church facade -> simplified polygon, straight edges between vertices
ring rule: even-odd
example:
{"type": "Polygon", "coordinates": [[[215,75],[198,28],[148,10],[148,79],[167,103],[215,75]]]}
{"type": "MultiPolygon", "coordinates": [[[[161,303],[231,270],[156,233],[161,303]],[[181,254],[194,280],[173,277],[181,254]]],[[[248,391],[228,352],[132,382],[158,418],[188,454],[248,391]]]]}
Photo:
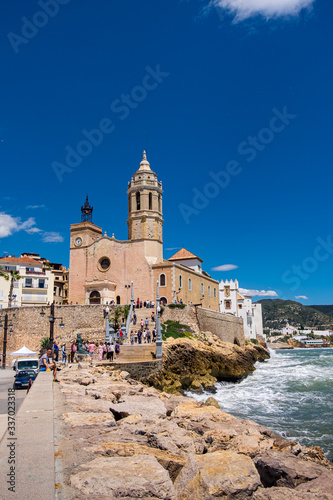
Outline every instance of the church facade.
{"type": "Polygon", "coordinates": [[[219,283],[202,270],[202,260],[183,248],[168,260],[163,260],[163,246],[162,185],[157,176],[152,170],[144,152],[139,168],[133,175],[127,189],[128,201],[128,240],[121,241],[109,236],[91,221],[93,209],[87,200],[81,208],[81,222],[70,226],[69,304],[104,304],[108,303],[127,304],[130,297],[129,285],[133,282],[135,299],[156,301],[156,283],[159,282],[161,302],[165,304],[177,301],[185,303],[200,304],[205,308],[219,311],[219,283]]]}

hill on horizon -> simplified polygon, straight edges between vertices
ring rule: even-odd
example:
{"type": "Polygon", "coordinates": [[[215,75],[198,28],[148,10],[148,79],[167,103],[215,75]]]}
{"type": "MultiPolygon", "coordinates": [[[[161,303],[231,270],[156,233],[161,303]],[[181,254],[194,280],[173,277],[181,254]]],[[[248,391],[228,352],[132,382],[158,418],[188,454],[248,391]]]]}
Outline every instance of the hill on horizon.
{"type": "Polygon", "coordinates": [[[291,325],[300,325],[304,327],[320,327],[333,328],[333,305],[322,305],[305,306],[297,301],[278,299],[262,299],[256,302],[262,304],[263,320],[264,328],[282,328],[287,322],[291,325]]]}

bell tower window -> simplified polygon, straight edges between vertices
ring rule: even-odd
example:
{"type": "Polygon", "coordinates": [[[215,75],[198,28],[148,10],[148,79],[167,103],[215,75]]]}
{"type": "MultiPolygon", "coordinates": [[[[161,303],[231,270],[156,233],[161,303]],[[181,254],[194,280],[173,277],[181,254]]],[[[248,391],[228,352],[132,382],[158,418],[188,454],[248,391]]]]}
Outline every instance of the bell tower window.
{"type": "Polygon", "coordinates": [[[158,198],[158,211],[161,212],[161,196],[159,193],[158,198]]]}
{"type": "Polygon", "coordinates": [[[149,210],[152,210],[152,193],[149,193],[149,210]]]}
{"type": "Polygon", "coordinates": [[[136,194],[136,206],[137,208],[135,209],[140,210],[140,194],[138,191],[136,194]]]}

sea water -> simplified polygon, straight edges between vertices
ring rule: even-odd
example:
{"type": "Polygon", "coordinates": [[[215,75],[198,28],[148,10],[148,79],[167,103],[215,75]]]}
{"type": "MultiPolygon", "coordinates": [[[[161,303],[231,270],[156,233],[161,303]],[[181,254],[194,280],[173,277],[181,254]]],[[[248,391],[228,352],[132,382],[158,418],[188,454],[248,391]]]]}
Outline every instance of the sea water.
{"type": "MultiPolygon", "coordinates": [[[[299,441],[302,445],[311,446],[318,446],[322,448],[328,458],[333,459],[333,349],[307,349],[270,351],[271,358],[265,362],[256,364],[256,372],[239,383],[230,383],[224,382],[216,384],[217,392],[214,396],[219,403],[222,410],[242,419],[250,419],[269,428],[286,439],[299,441]]],[[[190,394],[198,400],[203,401],[212,394],[207,393],[196,395],[190,394]]]]}

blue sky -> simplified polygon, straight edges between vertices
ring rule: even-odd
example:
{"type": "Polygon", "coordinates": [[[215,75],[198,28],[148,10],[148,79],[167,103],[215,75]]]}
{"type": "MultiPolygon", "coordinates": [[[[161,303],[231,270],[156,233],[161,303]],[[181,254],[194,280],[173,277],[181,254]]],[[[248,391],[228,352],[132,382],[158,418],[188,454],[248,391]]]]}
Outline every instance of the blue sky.
{"type": "Polygon", "coordinates": [[[332,126],[332,3],[328,0],[248,0],[246,10],[241,0],[187,0],[130,0],[72,0],[18,1],[0,3],[2,68],[0,90],[0,151],[1,173],[0,210],[0,254],[18,255],[23,252],[38,252],[51,260],[69,264],[69,225],[80,221],[80,209],[87,192],[94,207],[93,221],[118,239],[127,239],[127,183],[138,166],[145,147],[152,167],[164,184],[164,255],[167,259],[183,246],[203,259],[205,270],[217,279],[238,279],[242,288],[256,292],[255,299],[265,296],[296,299],[308,305],[333,303],[332,164],[331,130],[332,126]]]}

